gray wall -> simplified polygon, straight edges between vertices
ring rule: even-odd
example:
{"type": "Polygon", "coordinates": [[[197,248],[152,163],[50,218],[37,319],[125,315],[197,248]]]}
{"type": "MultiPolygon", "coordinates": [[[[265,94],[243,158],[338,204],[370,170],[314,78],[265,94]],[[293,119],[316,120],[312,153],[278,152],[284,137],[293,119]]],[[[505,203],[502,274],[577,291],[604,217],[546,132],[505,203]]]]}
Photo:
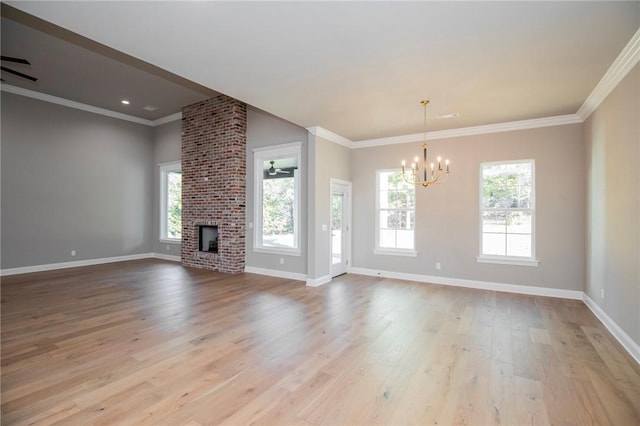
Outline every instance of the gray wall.
{"type": "Polygon", "coordinates": [[[410,160],[421,153],[421,142],[359,149],[354,150],[352,164],[354,221],[353,226],[353,267],[491,282],[581,291],[583,287],[585,201],[584,196],[584,151],[582,125],[561,126],[430,141],[430,159],[440,155],[451,160],[452,173],[447,183],[426,188],[416,187],[416,241],[417,257],[378,255],[373,253],[375,242],[375,177],[377,169],[398,168],[402,159],[410,160]],[[479,253],[479,164],[485,162],[534,158],[536,178],[536,253],[540,263],[538,267],[478,263],[476,259],[479,253]],[[441,263],[442,270],[435,269],[436,261],[441,263]]]}
{"type": "Polygon", "coordinates": [[[153,225],[153,237],[151,243],[152,251],[159,254],[180,257],[181,249],[181,244],[177,243],[160,243],[160,175],[159,164],[181,160],[181,120],[177,120],[155,127],[154,131],[153,173],[153,225]]]}
{"type": "Polygon", "coordinates": [[[308,279],[324,277],[330,274],[330,208],[331,204],[330,185],[331,178],[351,181],[351,150],[345,147],[322,138],[310,135],[310,150],[309,163],[313,165],[314,174],[312,186],[310,184],[309,196],[312,203],[309,207],[309,221],[310,225],[308,230],[309,240],[308,279]],[[327,230],[322,230],[323,225],[327,225],[327,230]]]}
{"type": "Polygon", "coordinates": [[[588,173],[586,281],[585,293],[638,344],[640,344],[640,175],[640,64],[636,66],[609,95],[585,123],[585,137],[587,149],[586,161],[588,173]],[[604,299],[600,293],[604,289],[604,299]]]}
{"type": "Polygon", "coordinates": [[[247,196],[246,215],[247,219],[246,236],[246,266],[304,274],[307,272],[307,230],[308,217],[307,213],[308,197],[308,180],[309,174],[307,157],[308,151],[307,130],[257,109],[248,106],[247,111],[247,196]],[[301,256],[292,256],[276,254],[258,253],[253,251],[253,229],[248,225],[254,223],[254,179],[253,148],[285,144],[293,142],[303,142],[302,158],[301,201],[300,223],[301,239],[300,237],[301,256]],[[279,264],[282,257],[284,264],[279,264]]]}
{"type": "Polygon", "coordinates": [[[152,128],[3,92],[1,96],[2,110],[1,148],[2,210],[1,216],[2,234],[2,269],[145,253],[150,251],[152,206],[152,172],[150,159],[153,155],[152,128]],[[71,250],[76,250],[77,256],[71,257],[71,250]]]}

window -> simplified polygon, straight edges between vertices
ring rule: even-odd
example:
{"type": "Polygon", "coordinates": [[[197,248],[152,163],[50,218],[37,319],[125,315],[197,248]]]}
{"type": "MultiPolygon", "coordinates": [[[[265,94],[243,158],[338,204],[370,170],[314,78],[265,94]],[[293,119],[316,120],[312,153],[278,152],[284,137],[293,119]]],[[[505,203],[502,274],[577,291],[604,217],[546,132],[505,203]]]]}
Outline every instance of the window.
{"type": "Polygon", "coordinates": [[[416,255],[414,241],[415,219],[415,187],[402,179],[402,170],[382,170],[377,172],[376,181],[376,246],[375,253],[379,254],[416,255]]]}
{"type": "Polygon", "coordinates": [[[526,265],[537,265],[534,249],[535,198],[534,183],[534,160],[523,160],[519,161],[480,164],[480,254],[478,262],[507,263],[526,265]]]}
{"type": "Polygon", "coordinates": [[[167,242],[180,242],[182,227],[181,220],[181,190],[182,180],[181,165],[178,161],[171,163],[165,163],[160,165],[160,240],[167,242]]]}
{"type": "Polygon", "coordinates": [[[303,143],[297,142],[266,148],[259,148],[254,150],[254,174],[255,202],[254,219],[255,223],[254,232],[254,251],[295,255],[300,255],[299,217],[300,213],[301,148],[303,143]]]}

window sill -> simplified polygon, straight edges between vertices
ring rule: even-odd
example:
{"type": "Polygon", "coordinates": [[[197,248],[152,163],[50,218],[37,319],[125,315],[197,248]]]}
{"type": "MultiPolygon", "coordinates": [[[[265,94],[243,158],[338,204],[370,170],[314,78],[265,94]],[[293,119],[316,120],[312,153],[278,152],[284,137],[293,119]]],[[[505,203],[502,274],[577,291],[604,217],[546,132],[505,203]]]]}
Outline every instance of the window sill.
{"type": "Polygon", "coordinates": [[[528,259],[506,258],[498,258],[492,257],[478,256],[477,259],[478,263],[502,264],[506,265],[525,266],[530,266],[535,267],[539,266],[540,261],[536,259],[528,259]]]}
{"type": "Polygon", "coordinates": [[[375,249],[374,250],[374,254],[383,255],[390,255],[401,256],[416,257],[418,253],[414,250],[391,249],[389,249],[377,248],[375,249]]]}
{"type": "Polygon", "coordinates": [[[301,256],[301,252],[300,249],[273,248],[261,247],[253,247],[253,251],[258,253],[275,254],[279,255],[296,256],[301,256]]]}
{"type": "Polygon", "coordinates": [[[181,244],[181,239],[173,239],[161,238],[158,240],[162,243],[177,244],[181,244]]]}

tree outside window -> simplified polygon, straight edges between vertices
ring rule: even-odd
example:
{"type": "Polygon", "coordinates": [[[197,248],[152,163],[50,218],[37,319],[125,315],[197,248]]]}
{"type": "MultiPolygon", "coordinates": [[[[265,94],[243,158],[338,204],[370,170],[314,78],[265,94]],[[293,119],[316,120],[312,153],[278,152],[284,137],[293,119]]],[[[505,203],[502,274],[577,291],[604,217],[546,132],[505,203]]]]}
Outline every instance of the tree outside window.
{"type": "Polygon", "coordinates": [[[377,243],[376,250],[413,251],[415,246],[414,240],[415,220],[415,187],[405,182],[402,178],[401,170],[377,171],[377,212],[378,216],[377,243]]]}
{"type": "Polygon", "coordinates": [[[181,192],[182,184],[182,176],[180,163],[169,163],[160,165],[160,239],[166,241],[173,242],[181,240],[182,228],[181,218],[182,208],[181,192]]]}
{"type": "Polygon", "coordinates": [[[182,230],[181,215],[182,208],[181,195],[182,173],[173,171],[167,173],[167,238],[180,239],[182,230]]]}
{"type": "Polygon", "coordinates": [[[500,257],[533,258],[534,190],[534,165],[532,160],[525,160],[516,162],[498,163],[484,163],[481,167],[481,256],[500,257]]]}
{"type": "Polygon", "coordinates": [[[254,186],[255,190],[254,231],[253,250],[258,252],[275,253],[296,256],[301,255],[299,230],[300,212],[300,191],[302,142],[292,143],[254,149],[254,186]]]}

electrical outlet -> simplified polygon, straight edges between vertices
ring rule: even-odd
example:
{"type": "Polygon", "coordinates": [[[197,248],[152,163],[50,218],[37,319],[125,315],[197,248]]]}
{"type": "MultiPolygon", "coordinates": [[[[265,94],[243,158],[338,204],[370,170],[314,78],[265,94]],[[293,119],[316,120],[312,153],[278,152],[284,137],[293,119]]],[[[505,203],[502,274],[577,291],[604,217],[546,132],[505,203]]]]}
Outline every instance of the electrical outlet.
{"type": "Polygon", "coordinates": [[[280,260],[280,264],[283,265],[284,263],[284,258],[281,257],[280,260]]]}
{"type": "Polygon", "coordinates": [[[166,250],[169,251],[170,250],[170,246],[168,245],[166,245],[166,250]]]}
{"type": "Polygon", "coordinates": [[[605,297],[605,291],[602,287],[601,292],[601,298],[604,299],[605,297]]]}
{"type": "Polygon", "coordinates": [[[71,253],[72,258],[74,256],[76,256],[76,250],[72,250],[71,253]]]}
{"type": "Polygon", "coordinates": [[[436,264],[436,269],[439,270],[441,269],[441,264],[442,263],[438,262],[436,264]]]}

